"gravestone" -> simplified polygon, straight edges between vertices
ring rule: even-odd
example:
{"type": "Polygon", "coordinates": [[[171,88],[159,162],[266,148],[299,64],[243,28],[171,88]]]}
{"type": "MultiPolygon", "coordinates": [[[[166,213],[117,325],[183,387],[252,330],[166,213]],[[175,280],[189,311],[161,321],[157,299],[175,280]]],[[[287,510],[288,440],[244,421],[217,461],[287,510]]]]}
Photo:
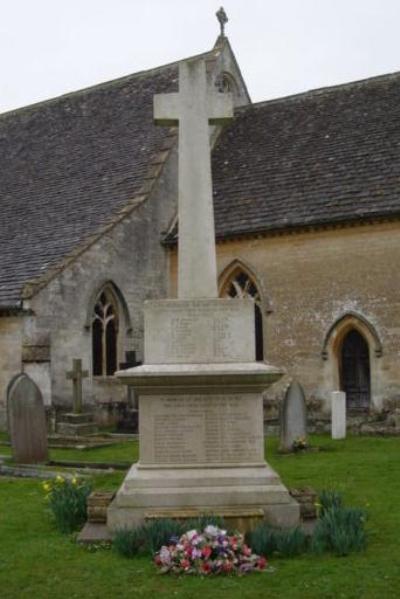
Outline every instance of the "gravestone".
{"type": "Polygon", "coordinates": [[[341,391],[333,391],[331,394],[331,433],[332,439],[344,439],[346,436],[346,393],[341,391]]]}
{"type": "Polygon", "coordinates": [[[254,303],[248,299],[218,299],[209,133],[209,124],[221,124],[233,117],[233,102],[230,94],[217,93],[212,82],[208,81],[204,59],[199,58],[179,63],[179,92],[154,97],[155,124],[178,126],[178,206],[179,228],[178,259],[178,299],[146,301],[144,307],[145,352],[143,365],[118,372],[121,382],[134,387],[139,403],[139,462],[132,466],[108,511],[108,526],[112,529],[134,526],[155,518],[182,518],[211,513],[237,521],[244,529],[262,517],[274,525],[293,526],[299,522],[299,505],[290,496],[277,474],[264,460],[263,411],[262,391],[281,377],[283,371],[268,364],[255,361],[254,303]]]}
{"type": "Polygon", "coordinates": [[[66,436],[83,436],[97,432],[97,428],[94,422],[93,414],[89,412],[83,412],[83,400],[82,385],[83,379],[89,377],[88,370],[82,370],[82,359],[73,359],[73,365],[72,370],[66,373],[66,378],[72,381],[72,388],[73,392],[72,396],[73,410],[71,413],[64,414],[57,425],[57,433],[66,436]]]}
{"type": "Polygon", "coordinates": [[[36,383],[26,374],[22,373],[12,379],[7,390],[7,405],[9,432],[11,440],[13,458],[15,462],[25,464],[46,462],[48,459],[47,430],[44,405],[42,395],[36,383]]]}
{"type": "Polygon", "coordinates": [[[306,439],[307,431],[307,418],[305,396],[303,389],[298,382],[292,382],[286,393],[281,407],[280,422],[280,450],[285,452],[292,451],[294,442],[300,439],[306,439]]]}

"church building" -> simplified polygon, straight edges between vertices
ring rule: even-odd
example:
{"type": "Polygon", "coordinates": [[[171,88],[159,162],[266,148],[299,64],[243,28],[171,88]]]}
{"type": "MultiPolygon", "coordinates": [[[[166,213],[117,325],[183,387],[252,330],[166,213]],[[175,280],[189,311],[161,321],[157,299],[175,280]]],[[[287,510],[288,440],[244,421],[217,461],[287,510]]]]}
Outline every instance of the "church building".
{"type": "MultiPolygon", "coordinates": [[[[233,93],[236,119],[225,127],[210,127],[219,288],[220,297],[251,297],[254,301],[257,358],[286,369],[282,381],[270,389],[266,398],[267,415],[274,416],[286,385],[294,378],[303,386],[311,415],[329,415],[331,391],[345,390],[350,415],[383,418],[400,407],[400,283],[400,74],[393,74],[253,104],[228,39],[221,34],[212,50],[203,54],[209,80],[221,93],[233,93]]],[[[99,424],[115,424],[128,400],[125,389],[113,375],[116,370],[136,364],[143,357],[143,301],[175,296],[179,224],[177,220],[177,128],[157,127],[153,121],[153,95],[178,90],[178,62],[136,74],[0,115],[0,428],[7,428],[6,394],[8,383],[16,373],[25,372],[39,385],[47,408],[62,411],[71,407],[71,385],[65,374],[78,357],[89,372],[83,388],[85,406],[95,412],[99,424]]]]}

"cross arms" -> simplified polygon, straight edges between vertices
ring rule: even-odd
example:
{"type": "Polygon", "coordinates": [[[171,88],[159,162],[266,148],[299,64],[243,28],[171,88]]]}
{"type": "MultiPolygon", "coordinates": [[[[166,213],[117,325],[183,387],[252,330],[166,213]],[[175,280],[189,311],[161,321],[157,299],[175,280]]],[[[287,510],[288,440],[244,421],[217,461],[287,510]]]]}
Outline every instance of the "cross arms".
{"type": "MultiPolygon", "coordinates": [[[[191,106],[189,102],[185,108],[185,98],[182,98],[180,93],[170,93],[168,94],[159,94],[154,96],[154,120],[156,125],[167,126],[177,126],[182,115],[186,112],[185,109],[190,110],[196,110],[200,101],[201,103],[201,98],[195,98],[191,106]]],[[[212,91],[207,93],[204,99],[206,112],[209,124],[214,125],[218,125],[226,124],[234,117],[232,93],[220,93],[212,91]]]]}

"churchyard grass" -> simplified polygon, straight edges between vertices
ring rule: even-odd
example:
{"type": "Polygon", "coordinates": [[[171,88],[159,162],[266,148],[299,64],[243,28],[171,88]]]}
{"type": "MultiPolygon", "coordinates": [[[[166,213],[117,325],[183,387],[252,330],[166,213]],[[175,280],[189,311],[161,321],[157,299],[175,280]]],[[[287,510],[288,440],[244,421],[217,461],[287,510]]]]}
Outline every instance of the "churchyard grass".
{"type": "MultiPolygon", "coordinates": [[[[368,527],[369,543],[366,551],[343,558],[309,555],[287,559],[274,559],[271,563],[275,570],[271,573],[254,574],[243,578],[200,578],[159,576],[148,557],[126,559],[109,550],[90,551],[76,545],[72,537],[64,536],[57,532],[46,510],[40,481],[0,478],[0,592],[2,599],[19,599],[25,597],[72,599],[76,597],[102,599],[137,597],[205,597],[253,598],[318,599],[323,598],[368,599],[397,597],[400,586],[400,495],[399,438],[351,437],[342,441],[332,441],[328,436],[311,437],[312,446],[321,446],[321,451],[282,455],[277,454],[277,439],[269,439],[267,445],[268,461],[277,468],[287,486],[300,488],[309,484],[319,490],[328,488],[342,491],[346,505],[367,509],[369,516],[368,527]]],[[[95,461],[129,461],[137,455],[137,443],[125,442],[116,446],[85,451],[73,450],[51,450],[51,459],[80,459],[95,461]]],[[[92,477],[95,488],[117,488],[124,476],[123,472],[92,477]]]]}

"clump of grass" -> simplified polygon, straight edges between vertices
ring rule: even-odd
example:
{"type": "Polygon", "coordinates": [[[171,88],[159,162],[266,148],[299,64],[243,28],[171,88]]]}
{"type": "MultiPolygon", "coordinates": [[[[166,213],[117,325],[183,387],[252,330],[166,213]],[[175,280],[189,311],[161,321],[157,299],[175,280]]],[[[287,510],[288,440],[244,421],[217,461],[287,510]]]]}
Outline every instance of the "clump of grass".
{"type": "Polygon", "coordinates": [[[123,528],[116,530],[113,539],[113,547],[116,552],[125,557],[131,558],[139,554],[151,555],[157,552],[164,545],[168,545],[172,542],[176,542],[183,533],[191,529],[202,530],[210,524],[223,528],[223,518],[216,516],[204,514],[194,519],[181,521],[169,519],[155,519],[135,528],[123,528]]]}
{"type": "Polygon", "coordinates": [[[54,518],[55,523],[60,532],[67,534],[76,531],[85,523],[87,515],[87,498],[91,491],[91,486],[86,482],[75,477],[70,480],[57,475],[56,479],[44,482],[43,486],[49,506],[54,518]]]}
{"type": "Polygon", "coordinates": [[[177,540],[187,529],[181,522],[170,519],[158,519],[151,521],[145,525],[146,545],[147,552],[152,554],[158,551],[162,546],[170,543],[172,538],[177,540]]]}
{"type": "Polygon", "coordinates": [[[136,528],[121,528],[116,531],[113,537],[113,549],[119,554],[127,558],[131,558],[134,557],[140,553],[146,553],[146,535],[145,526],[141,526],[136,528]]]}
{"type": "Polygon", "coordinates": [[[333,508],[340,508],[344,506],[343,498],[342,494],[338,491],[332,490],[324,490],[320,492],[319,501],[319,507],[320,509],[319,514],[322,518],[326,512],[333,508]]]}
{"type": "Polygon", "coordinates": [[[301,528],[297,527],[293,529],[280,530],[276,538],[276,553],[283,557],[291,557],[299,555],[307,551],[308,541],[306,535],[301,528]]]}
{"type": "Polygon", "coordinates": [[[116,530],[113,539],[113,546],[116,552],[128,558],[141,554],[151,555],[155,553],[164,545],[170,544],[172,540],[177,540],[187,528],[179,522],[171,519],[157,519],[135,528],[123,528],[116,530]]]}
{"type": "Polygon", "coordinates": [[[248,542],[254,552],[265,556],[270,557],[275,554],[284,557],[290,557],[304,553],[307,549],[307,538],[304,532],[298,527],[290,529],[282,529],[272,527],[263,522],[247,535],[248,542]]]}
{"type": "Polygon", "coordinates": [[[329,508],[325,509],[321,517],[317,522],[312,539],[311,548],[314,553],[331,552],[338,556],[345,556],[353,552],[359,552],[366,548],[367,541],[367,537],[364,525],[367,516],[363,510],[355,508],[346,508],[340,505],[333,505],[329,508]]]}
{"type": "Polygon", "coordinates": [[[277,547],[276,536],[277,531],[273,528],[265,523],[261,523],[245,536],[248,544],[256,554],[262,555],[266,557],[270,557],[275,552],[277,547]]]}

